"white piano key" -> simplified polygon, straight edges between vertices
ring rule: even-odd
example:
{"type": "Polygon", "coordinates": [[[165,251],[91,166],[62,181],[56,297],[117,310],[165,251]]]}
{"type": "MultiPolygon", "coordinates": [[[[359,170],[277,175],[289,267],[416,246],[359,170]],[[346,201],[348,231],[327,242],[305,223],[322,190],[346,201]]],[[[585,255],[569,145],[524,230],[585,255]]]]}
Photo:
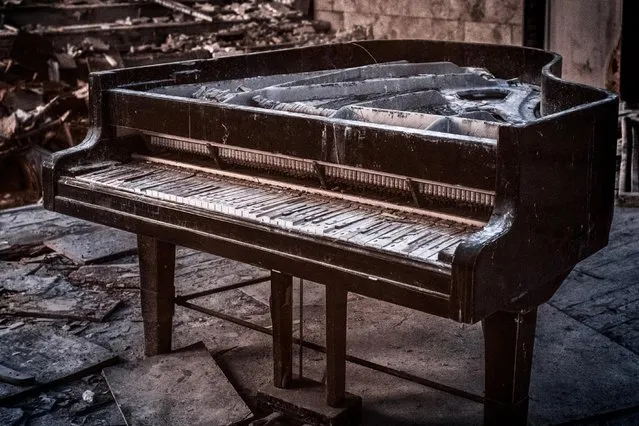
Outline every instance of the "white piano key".
{"type": "MultiPolygon", "coordinates": [[[[438,252],[455,245],[474,230],[449,221],[423,217],[417,217],[414,221],[390,216],[374,208],[353,202],[326,198],[310,194],[262,185],[251,184],[202,173],[196,173],[166,166],[134,162],[96,171],[75,177],[79,180],[180,204],[263,223],[295,232],[363,246],[373,249],[418,259],[435,259],[438,252]]],[[[358,180],[365,178],[380,185],[404,187],[405,182],[378,175],[350,170],[350,175],[358,180]]],[[[453,197],[465,197],[464,191],[444,186],[430,185],[432,193],[453,197]]],[[[307,165],[300,163],[299,172],[307,172],[307,165]]],[[[425,193],[430,188],[419,183],[425,193]]]]}
{"type": "Polygon", "coordinates": [[[367,245],[375,247],[382,248],[388,245],[405,234],[407,230],[411,227],[411,224],[402,223],[398,223],[396,227],[392,230],[383,234],[379,235],[375,238],[366,242],[367,245]]]}
{"type": "Polygon", "coordinates": [[[419,258],[425,259],[441,251],[443,246],[450,243],[450,241],[458,239],[465,234],[463,231],[459,231],[449,234],[443,234],[438,238],[431,241],[429,243],[410,252],[410,255],[419,258]]]}
{"type": "Polygon", "coordinates": [[[136,169],[132,169],[122,173],[110,177],[110,178],[103,182],[104,184],[112,186],[117,186],[118,184],[142,175],[147,174],[147,172],[143,170],[136,169]]]}
{"type": "Polygon", "coordinates": [[[238,207],[245,208],[256,208],[265,204],[272,200],[277,199],[277,195],[266,191],[262,191],[261,193],[253,197],[247,198],[243,200],[238,203],[238,207]]]}
{"type": "Polygon", "coordinates": [[[323,225],[332,228],[334,228],[339,225],[346,220],[348,220],[353,217],[355,213],[359,212],[358,208],[350,206],[341,213],[337,215],[331,217],[322,222],[323,225]]]}
{"type": "Polygon", "coordinates": [[[178,195],[182,193],[190,184],[187,179],[181,179],[176,181],[168,183],[162,186],[153,189],[157,191],[166,195],[178,195]]]}
{"type": "Polygon", "coordinates": [[[117,175],[121,173],[125,170],[122,166],[114,166],[109,168],[92,173],[84,175],[78,177],[79,180],[87,180],[95,182],[103,182],[107,180],[112,176],[117,175]]]}
{"type": "Polygon", "coordinates": [[[411,257],[422,258],[426,258],[431,255],[439,251],[438,246],[443,242],[448,241],[451,237],[450,235],[440,234],[438,237],[418,245],[408,252],[411,257]]]}
{"type": "Polygon", "coordinates": [[[436,231],[422,238],[415,241],[409,245],[406,251],[407,254],[412,255],[423,248],[428,247],[435,241],[439,240],[442,236],[446,235],[442,233],[436,231]]]}
{"type": "Polygon", "coordinates": [[[387,249],[394,251],[401,251],[401,247],[408,244],[412,240],[421,236],[425,232],[424,227],[418,224],[410,224],[409,228],[406,231],[403,235],[397,238],[393,241],[387,245],[387,249]]]}
{"type": "Polygon", "coordinates": [[[269,196],[268,192],[263,191],[259,191],[241,199],[234,204],[238,208],[245,208],[268,198],[269,196]]]}
{"type": "Polygon", "coordinates": [[[325,215],[317,217],[311,221],[315,224],[325,223],[348,211],[352,211],[352,206],[349,204],[345,206],[341,206],[333,204],[332,203],[330,212],[325,215]]]}
{"type": "Polygon", "coordinates": [[[313,225],[310,219],[317,216],[327,212],[327,208],[323,204],[319,204],[298,215],[294,219],[294,224],[297,226],[302,226],[310,229],[313,225]]]}
{"type": "Polygon", "coordinates": [[[120,186],[128,188],[134,188],[146,182],[149,183],[157,180],[160,175],[161,171],[157,170],[147,170],[146,173],[131,179],[127,179],[120,184],[120,186]]]}
{"type": "Polygon", "coordinates": [[[293,211],[289,214],[285,214],[284,216],[287,216],[287,219],[290,219],[297,223],[300,220],[304,220],[305,217],[316,210],[320,204],[313,200],[303,207],[293,211]]]}
{"type": "Polygon", "coordinates": [[[301,218],[296,221],[308,225],[312,225],[315,218],[320,217],[327,214],[332,211],[331,210],[327,203],[323,203],[316,206],[313,210],[308,212],[301,218]]]}
{"type": "Polygon", "coordinates": [[[275,219],[279,217],[285,216],[289,216],[293,211],[307,206],[308,204],[307,200],[303,199],[303,197],[299,197],[301,198],[292,203],[282,206],[266,215],[268,217],[271,219],[275,219]]]}
{"type": "Polygon", "coordinates": [[[396,244],[392,245],[392,250],[396,252],[407,254],[410,249],[414,246],[416,242],[424,238],[431,237],[435,232],[429,228],[420,228],[420,229],[415,235],[400,242],[396,244]]]}
{"type": "Polygon", "coordinates": [[[270,215],[288,205],[292,203],[297,201],[300,197],[299,196],[283,197],[279,196],[274,202],[268,203],[264,206],[260,208],[255,210],[255,214],[258,219],[270,220],[270,215]]]}
{"type": "Polygon", "coordinates": [[[231,187],[227,185],[221,184],[219,188],[210,192],[211,193],[202,194],[201,197],[202,198],[207,201],[213,201],[221,198],[227,194],[228,193],[235,191],[236,189],[235,187],[231,187]]]}
{"type": "Polygon", "coordinates": [[[207,193],[214,189],[220,187],[217,184],[209,182],[205,182],[195,186],[192,188],[190,188],[187,195],[190,197],[196,197],[200,195],[200,194],[207,193]]]}
{"type": "Polygon", "coordinates": [[[398,223],[387,220],[381,220],[380,222],[365,229],[354,227],[351,233],[342,235],[342,239],[350,242],[356,244],[366,245],[367,242],[395,229],[398,223]]]}
{"type": "Polygon", "coordinates": [[[332,229],[326,230],[324,234],[336,239],[343,239],[343,235],[349,235],[355,232],[361,232],[364,230],[369,228],[369,225],[375,223],[378,219],[369,217],[361,212],[356,211],[348,218],[338,224],[333,225],[332,229]]]}

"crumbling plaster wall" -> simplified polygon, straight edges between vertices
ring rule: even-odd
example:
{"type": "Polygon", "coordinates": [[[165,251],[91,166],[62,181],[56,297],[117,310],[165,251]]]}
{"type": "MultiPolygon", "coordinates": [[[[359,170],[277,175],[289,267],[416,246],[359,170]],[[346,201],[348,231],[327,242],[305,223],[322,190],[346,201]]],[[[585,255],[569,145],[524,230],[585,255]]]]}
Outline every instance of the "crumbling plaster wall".
{"type": "Polygon", "coordinates": [[[350,28],[356,25],[372,25],[373,37],[378,38],[417,38],[521,45],[522,39],[523,0],[315,0],[315,18],[330,21],[334,28],[350,28]]]}
{"type": "Polygon", "coordinates": [[[549,5],[550,18],[548,48],[553,51],[557,52],[563,56],[563,78],[591,85],[602,87],[608,86],[614,88],[612,81],[618,78],[615,74],[617,70],[613,63],[616,48],[621,36],[622,6],[622,0],[553,0],[549,5]]]}

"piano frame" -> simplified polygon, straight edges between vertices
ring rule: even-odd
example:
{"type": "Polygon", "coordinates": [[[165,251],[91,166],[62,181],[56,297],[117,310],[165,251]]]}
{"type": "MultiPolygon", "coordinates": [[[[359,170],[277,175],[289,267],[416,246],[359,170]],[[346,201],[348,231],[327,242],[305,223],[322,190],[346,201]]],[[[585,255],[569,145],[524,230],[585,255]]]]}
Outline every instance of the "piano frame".
{"type": "MultiPolygon", "coordinates": [[[[103,72],[90,75],[90,130],[83,144],[55,154],[43,167],[45,208],[138,234],[146,355],[171,351],[171,323],[175,300],[173,280],[175,245],[186,246],[271,270],[275,386],[288,387],[292,378],[292,276],[325,284],[327,294],[327,403],[336,407],[344,399],[346,339],[346,295],[352,292],[465,323],[484,322],[486,361],[485,424],[526,424],[531,359],[534,340],[537,306],[551,297],[575,264],[606,245],[613,212],[618,99],[609,92],[561,80],[561,58],[554,54],[529,48],[415,40],[392,40],[319,46],[103,72]],[[323,161],[322,153],[305,144],[290,145],[280,136],[282,127],[301,140],[317,139],[328,127],[335,134],[345,134],[346,142],[362,135],[376,148],[374,152],[357,151],[345,164],[384,168],[387,160],[398,174],[416,167],[429,172],[424,178],[495,191],[495,204],[487,225],[457,246],[451,265],[401,260],[375,252],[269,229],[220,215],[203,213],[163,202],[80,186],[63,178],[67,169],[105,159],[128,159],[142,144],[131,129],[203,140],[220,138],[219,129],[224,128],[224,143],[323,161]],[[208,102],[145,92],[151,87],[373,64],[402,59],[412,62],[449,61],[461,66],[485,67],[500,78],[515,78],[541,86],[541,118],[527,124],[500,126],[495,147],[463,144],[450,137],[426,137],[408,131],[362,123],[332,121],[295,113],[223,106],[208,102]],[[109,145],[115,139],[131,139],[129,144],[109,145]],[[494,154],[497,168],[491,172],[488,159],[494,154]],[[455,158],[458,167],[451,173],[449,158],[455,158]],[[477,175],[489,177],[478,182],[477,175]]],[[[331,143],[345,143],[336,136],[331,143]]]]}

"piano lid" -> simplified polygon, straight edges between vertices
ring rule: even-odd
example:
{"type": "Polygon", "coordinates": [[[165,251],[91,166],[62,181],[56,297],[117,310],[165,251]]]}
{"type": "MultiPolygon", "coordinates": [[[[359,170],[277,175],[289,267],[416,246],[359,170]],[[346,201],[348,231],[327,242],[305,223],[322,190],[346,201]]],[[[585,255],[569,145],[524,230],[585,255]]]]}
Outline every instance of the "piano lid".
{"type": "Polygon", "coordinates": [[[357,67],[301,73],[285,74],[157,87],[148,91],[153,93],[197,99],[208,102],[230,105],[237,105],[338,119],[366,122],[485,138],[496,139],[498,126],[506,124],[522,124],[539,118],[540,91],[538,86],[513,79],[508,80],[497,78],[484,68],[461,67],[449,62],[410,63],[404,60],[357,67]]]}

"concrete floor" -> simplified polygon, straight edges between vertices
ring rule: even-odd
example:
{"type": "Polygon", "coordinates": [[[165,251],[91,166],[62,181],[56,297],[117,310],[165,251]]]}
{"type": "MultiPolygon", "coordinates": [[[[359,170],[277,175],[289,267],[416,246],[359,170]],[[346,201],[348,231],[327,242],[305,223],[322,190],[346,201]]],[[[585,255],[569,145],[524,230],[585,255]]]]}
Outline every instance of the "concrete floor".
{"type": "MultiPolygon", "coordinates": [[[[617,209],[609,247],[578,265],[551,301],[541,307],[534,355],[530,415],[530,424],[639,425],[639,286],[639,209],[617,209]]],[[[348,354],[478,395],[483,393],[483,339],[480,325],[468,326],[355,295],[349,295],[348,354]]],[[[95,265],[81,266],[56,253],[0,263],[0,277],[24,274],[24,266],[35,263],[43,265],[30,275],[44,277],[56,276],[80,288],[123,300],[122,306],[102,322],[75,323],[66,319],[50,320],[3,316],[0,325],[5,330],[22,321],[21,328],[37,327],[60,333],[73,333],[119,354],[124,361],[142,358],[142,328],[138,304],[136,257],[127,254],[126,243],[119,242],[121,253],[95,265]]],[[[347,367],[347,390],[364,398],[364,425],[481,424],[482,404],[351,363],[347,367]]],[[[249,406],[256,390],[270,382],[271,350],[270,336],[179,307],[174,318],[174,346],[178,348],[202,340],[249,406]]],[[[23,411],[26,424],[124,424],[100,375],[69,382],[10,406],[23,411]],[[94,389],[103,405],[87,414],[79,409],[83,389],[94,389]],[[49,398],[64,401],[44,410],[41,403],[49,398]]],[[[90,237],[101,229],[35,208],[0,212],[0,257],[15,248],[19,241],[37,248],[38,242],[71,232],[84,233],[89,244],[96,244],[90,237]]],[[[183,249],[178,251],[177,286],[181,294],[219,286],[265,273],[258,269],[183,249]]],[[[199,299],[197,303],[269,327],[268,284],[260,284],[199,299]]],[[[307,340],[323,344],[323,286],[304,283],[304,335],[307,340]]],[[[323,353],[304,350],[304,376],[320,380],[323,375],[323,353]]],[[[131,237],[114,232],[116,239],[131,237]]]]}

